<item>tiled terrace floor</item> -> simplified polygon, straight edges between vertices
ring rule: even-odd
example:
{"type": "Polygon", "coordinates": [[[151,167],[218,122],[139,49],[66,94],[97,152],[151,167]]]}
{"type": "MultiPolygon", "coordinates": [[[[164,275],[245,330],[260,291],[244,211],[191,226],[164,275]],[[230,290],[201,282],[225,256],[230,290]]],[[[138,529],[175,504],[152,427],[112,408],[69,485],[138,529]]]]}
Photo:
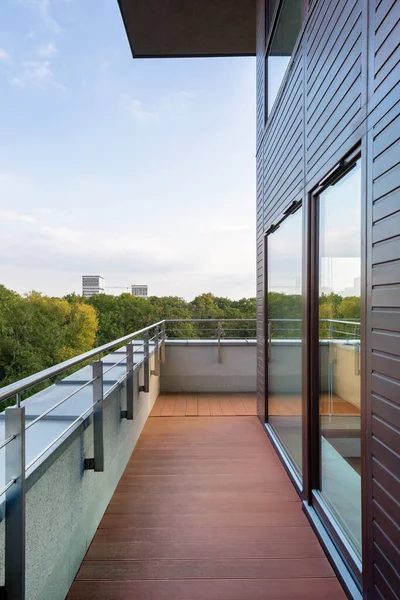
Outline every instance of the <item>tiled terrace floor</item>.
{"type": "Polygon", "coordinates": [[[340,600],[345,596],[304,514],[298,497],[257,418],[253,416],[217,417],[191,417],[149,418],[68,596],[68,600],[295,600],[340,600]]]}

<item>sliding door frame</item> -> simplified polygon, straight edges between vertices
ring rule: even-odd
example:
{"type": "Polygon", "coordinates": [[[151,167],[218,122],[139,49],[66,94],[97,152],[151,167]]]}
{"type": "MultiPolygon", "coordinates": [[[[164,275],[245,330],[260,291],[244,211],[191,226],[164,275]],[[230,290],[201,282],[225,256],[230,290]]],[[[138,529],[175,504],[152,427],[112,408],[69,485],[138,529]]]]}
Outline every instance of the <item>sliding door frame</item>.
{"type": "MultiPolygon", "coordinates": [[[[363,182],[363,164],[360,144],[344,157],[307,197],[307,263],[305,267],[307,280],[306,321],[305,327],[306,343],[305,361],[307,366],[304,375],[308,381],[303,381],[303,385],[307,391],[306,423],[304,425],[305,433],[308,437],[308,444],[304,439],[302,444],[307,444],[307,456],[304,469],[305,497],[306,502],[313,507],[336,547],[360,587],[362,586],[361,560],[353,549],[343,533],[335,524],[335,519],[320,493],[321,485],[321,443],[319,393],[319,241],[320,234],[319,227],[320,194],[344,177],[355,165],[357,161],[361,161],[361,178],[363,182]]],[[[363,281],[363,275],[365,268],[365,251],[361,245],[361,291],[365,288],[363,281]]],[[[360,420],[361,424],[361,444],[363,439],[363,390],[361,390],[360,420]]],[[[361,321],[361,352],[364,356],[363,347],[365,343],[365,323],[361,321]]],[[[362,237],[364,232],[364,211],[362,207],[361,224],[362,237]]],[[[364,185],[361,189],[362,199],[361,205],[363,208],[364,185]]],[[[363,319],[363,298],[361,298],[361,314],[363,319]]],[[[362,371],[361,382],[364,378],[365,371],[362,371]]],[[[364,474],[362,472],[362,496],[364,474]]],[[[361,449],[361,459],[363,452],[363,443],[361,449]]]]}
{"type": "MultiPolygon", "coordinates": [[[[266,230],[264,234],[264,254],[263,258],[264,268],[264,369],[265,411],[265,427],[268,435],[285,467],[292,482],[301,498],[303,498],[303,479],[294,467],[290,458],[286,450],[275,432],[269,422],[268,400],[269,396],[268,378],[269,374],[270,340],[270,334],[268,318],[268,238],[292,215],[302,208],[302,230],[304,233],[304,225],[305,219],[303,198],[292,202],[284,211],[281,217],[266,230]]],[[[304,397],[303,388],[304,384],[303,363],[302,357],[302,412],[304,408],[304,397]]],[[[304,235],[302,239],[303,256],[304,258],[304,235]]],[[[304,297],[302,293],[302,314],[304,305],[304,297]]],[[[302,449],[302,458],[304,462],[304,449],[302,449]]],[[[304,437],[302,437],[302,446],[304,446],[304,437]]],[[[301,352],[303,356],[303,339],[301,352]]],[[[302,278],[302,291],[303,293],[303,276],[302,278]]],[[[304,415],[302,415],[302,424],[304,421],[304,415]]],[[[302,425],[302,436],[303,434],[303,423],[302,425]]]]}

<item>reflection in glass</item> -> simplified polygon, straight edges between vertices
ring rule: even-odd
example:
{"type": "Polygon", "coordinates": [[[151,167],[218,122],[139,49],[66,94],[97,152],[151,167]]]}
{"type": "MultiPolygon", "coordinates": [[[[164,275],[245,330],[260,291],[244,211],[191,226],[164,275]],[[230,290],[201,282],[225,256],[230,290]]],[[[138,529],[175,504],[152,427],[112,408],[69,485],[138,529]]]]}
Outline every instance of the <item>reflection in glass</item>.
{"type": "Polygon", "coordinates": [[[291,215],[272,233],[268,237],[268,296],[267,300],[268,332],[268,421],[280,440],[297,472],[301,475],[302,467],[302,414],[301,391],[301,291],[302,261],[302,209],[291,215]]]}
{"type": "Polygon", "coordinates": [[[360,413],[360,287],[361,265],[361,186],[360,167],[358,162],[347,175],[325,190],[319,197],[319,407],[321,439],[321,492],[340,526],[355,549],[361,551],[361,502],[360,413]]]}
{"type": "MultiPolygon", "coordinates": [[[[297,0],[284,0],[278,19],[276,30],[271,44],[268,51],[267,72],[267,109],[269,115],[273,106],[288,66],[299,34],[301,29],[302,19],[301,3],[297,0]]],[[[269,4],[274,8],[274,1],[269,4]]]]}
{"type": "Polygon", "coordinates": [[[266,27],[267,33],[270,27],[272,22],[272,18],[273,18],[277,3],[277,0],[268,0],[267,7],[267,29],[266,27]]]}

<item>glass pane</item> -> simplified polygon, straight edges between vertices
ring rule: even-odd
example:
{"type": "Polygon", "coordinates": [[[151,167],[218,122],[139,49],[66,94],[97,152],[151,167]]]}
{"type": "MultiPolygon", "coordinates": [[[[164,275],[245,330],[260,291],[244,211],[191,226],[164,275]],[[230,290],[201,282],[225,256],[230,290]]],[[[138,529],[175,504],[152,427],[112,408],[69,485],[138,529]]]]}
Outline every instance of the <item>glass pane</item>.
{"type": "Polygon", "coordinates": [[[361,187],[360,166],[358,162],[347,175],[320,195],[319,213],[319,405],[321,440],[321,491],[339,524],[356,550],[361,551],[361,483],[360,422],[360,322],[361,309],[360,300],[361,252],[361,187]]]}
{"type": "Polygon", "coordinates": [[[297,472],[301,475],[302,465],[302,415],[301,392],[301,292],[302,260],[302,210],[300,209],[284,221],[277,230],[268,237],[268,297],[267,301],[269,342],[268,379],[268,420],[287,452],[297,472]]]}
{"type": "Polygon", "coordinates": [[[277,0],[268,0],[267,5],[267,21],[268,25],[267,29],[267,33],[271,25],[273,16],[274,16],[274,12],[276,8],[277,2],[277,0]]]}
{"type": "Polygon", "coordinates": [[[302,19],[302,4],[297,0],[285,0],[279,14],[276,30],[274,37],[268,52],[267,71],[267,81],[268,91],[267,96],[268,102],[267,107],[269,115],[276,98],[291,58],[294,47],[301,29],[302,19]]]}

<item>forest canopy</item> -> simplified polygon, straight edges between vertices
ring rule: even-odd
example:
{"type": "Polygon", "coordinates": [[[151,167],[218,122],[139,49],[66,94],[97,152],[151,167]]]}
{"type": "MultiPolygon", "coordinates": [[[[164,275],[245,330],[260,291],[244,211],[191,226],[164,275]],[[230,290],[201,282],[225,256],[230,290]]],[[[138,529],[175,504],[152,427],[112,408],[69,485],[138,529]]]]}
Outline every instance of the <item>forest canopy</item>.
{"type": "MultiPolygon", "coordinates": [[[[201,294],[189,302],[175,296],[140,298],[127,293],[117,296],[101,294],[88,299],[72,294],[62,298],[50,297],[34,292],[22,296],[0,285],[0,385],[6,385],[96,347],[119,338],[164,319],[254,319],[256,315],[256,298],[245,298],[238,300],[215,296],[210,293],[201,294]]],[[[331,294],[320,299],[320,313],[322,318],[337,319],[360,319],[360,299],[331,294]]],[[[268,314],[270,319],[301,319],[301,296],[270,292],[268,296],[268,314]]],[[[171,325],[167,331],[173,337],[215,337],[215,325],[204,323],[190,323],[178,326],[171,325]]],[[[224,326],[224,336],[255,337],[255,324],[231,323],[224,326]]],[[[299,337],[301,327],[285,331],[299,337]]],[[[282,337],[277,330],[276,337],[282,337]]]]}

